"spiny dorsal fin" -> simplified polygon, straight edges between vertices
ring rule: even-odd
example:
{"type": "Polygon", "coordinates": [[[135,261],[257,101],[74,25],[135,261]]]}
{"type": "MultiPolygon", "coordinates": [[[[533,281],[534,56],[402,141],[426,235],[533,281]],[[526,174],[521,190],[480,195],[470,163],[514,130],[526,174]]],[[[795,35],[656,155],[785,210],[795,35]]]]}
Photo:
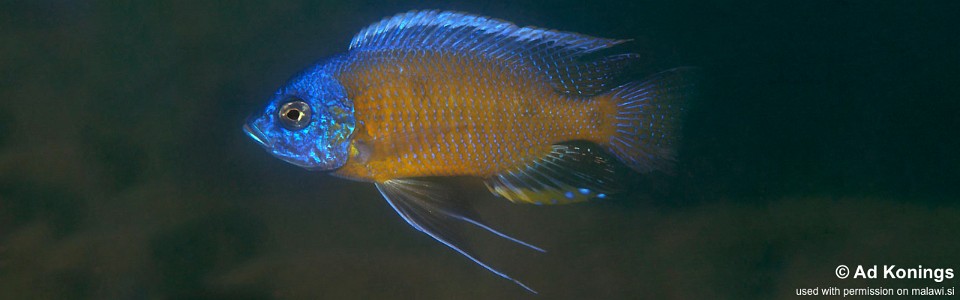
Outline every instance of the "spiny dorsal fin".
{"type": "Polygon", "coordinates": [[[626,42],[622,40],[600,38],[574,33],[529,27],[520,27],[506,21],[463,13],[431,10],[427,11],[412,11],[387,18],[367,27],[354,36],[350,45],[350,50],[364,51],[389,50],[425,50],[466,52],[515,63],[541,72],[557,91],[569,94],[594,95],[613,87],[609,81],[638,59],[636,54],[625,54],[607,57],[594,61],[579,61],[580,56],[626,42]]]}
{"type": "Polygon", "coordinates": [[[536,204],[562,204],[580,202],[595,198],[607,198],[611,193],[616,192],[619,188],[616,183],[616,179],[619,175],[616,165],[612,163],[597,150],[587,146],[553,145],[552,151],[546,156],[516,168],[505,171],[486,179],[485,183],[490,191],[496,195],[504,197],[513,202],[536,204]]]}

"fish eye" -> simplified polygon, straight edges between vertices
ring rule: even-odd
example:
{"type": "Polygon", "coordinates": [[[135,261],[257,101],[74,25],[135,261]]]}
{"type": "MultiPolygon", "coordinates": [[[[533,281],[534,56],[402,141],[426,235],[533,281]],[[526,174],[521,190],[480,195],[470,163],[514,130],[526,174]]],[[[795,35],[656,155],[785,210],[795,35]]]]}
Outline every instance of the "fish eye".
{"type": "Polygon", "coordinates": [[[290,102],[283,104],[279,110],[279,120],[284,127],[290,130],[299,130],[305,128],[310,122],[312,114],[310,106],[305,102],[296,98],[292,98],[290,102]]]}

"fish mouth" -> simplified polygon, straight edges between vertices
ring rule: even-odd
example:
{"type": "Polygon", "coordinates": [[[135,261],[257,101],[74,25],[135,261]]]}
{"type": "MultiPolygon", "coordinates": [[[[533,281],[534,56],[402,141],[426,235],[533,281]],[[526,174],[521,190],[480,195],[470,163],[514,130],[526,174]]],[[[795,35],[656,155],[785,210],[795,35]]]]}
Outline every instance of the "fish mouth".
{"type": "Polygon", "coordinates": [[[267,138],[259,128],[254,125],[248,123],[243,126],[244,132],[252,139],[262,146],[268,148],[272,148],[272,145],[267,138]]]}

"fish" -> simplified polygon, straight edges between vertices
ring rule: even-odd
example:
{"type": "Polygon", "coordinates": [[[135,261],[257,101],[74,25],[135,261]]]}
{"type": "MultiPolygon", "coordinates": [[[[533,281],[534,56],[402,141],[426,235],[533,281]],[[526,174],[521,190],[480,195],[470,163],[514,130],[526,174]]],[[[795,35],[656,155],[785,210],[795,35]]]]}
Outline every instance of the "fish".
{"type": "Polygon", "coordinates": [[[406,223],[487,270],[531,292],[537,291],[479,259],[463,242],[462,228],[473,226],[541,253],[547,251],[501,232],[483,222],[471,206],[437,178],[458,176],[481,179],[491,193],[515,203],[543,205],[566,204],[609,198],[623,188],[618,185],[624,169],[631,173],[672,172],[687,104],[695,95],[698,73],[695,67],[680,67],[633,79],[631,70],[642,58],[635,53],[603,54],[607,50],[630,40],[601,38],[570,32],[519,26],[503,20],[460,12],[429,10],[402,13],[369,25],[353,37],[347,51],[318,61],[291,77],[243,127],[244,132],[273,156],[304,169],[327,172],[340,178],[373,183],[385,200],[406,223]]]}

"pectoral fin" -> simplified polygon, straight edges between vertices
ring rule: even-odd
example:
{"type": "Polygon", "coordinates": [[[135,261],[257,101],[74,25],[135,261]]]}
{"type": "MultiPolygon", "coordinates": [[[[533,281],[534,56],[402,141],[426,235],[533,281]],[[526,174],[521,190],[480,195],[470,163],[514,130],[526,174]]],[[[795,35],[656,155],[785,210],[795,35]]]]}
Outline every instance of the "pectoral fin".
{"type": "Polygon", "coordinates": [[[476,214],[465,205],[452,200],[449,192],[438,185],[427,181],[408,179],[395,179],[376,183],[378,189],[390,205],[408,224],[461,254],[477,264],[501,277],[512,281],[527,290],[536,293],[535,291],[521,282],[497,270],[476,258],[463,244],[463,239],[456,221],[466,222],[524,246],[542,252],[546,252],[542,249],[499,232],[480,222],[476,214]]]}

